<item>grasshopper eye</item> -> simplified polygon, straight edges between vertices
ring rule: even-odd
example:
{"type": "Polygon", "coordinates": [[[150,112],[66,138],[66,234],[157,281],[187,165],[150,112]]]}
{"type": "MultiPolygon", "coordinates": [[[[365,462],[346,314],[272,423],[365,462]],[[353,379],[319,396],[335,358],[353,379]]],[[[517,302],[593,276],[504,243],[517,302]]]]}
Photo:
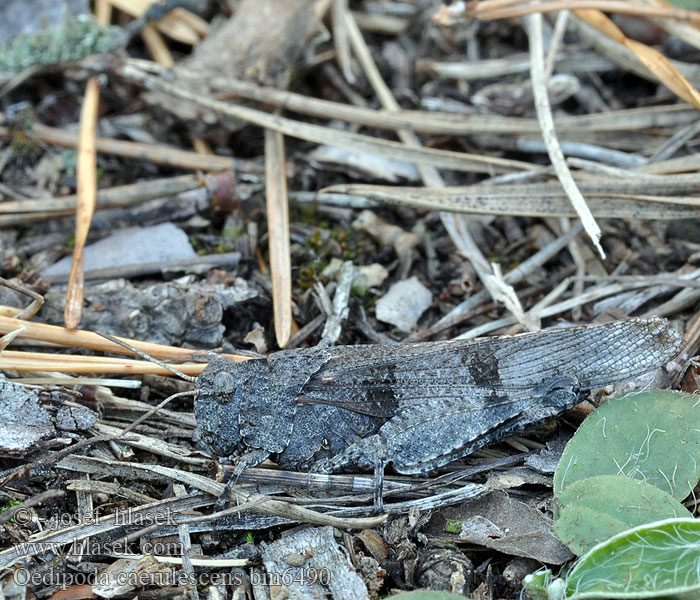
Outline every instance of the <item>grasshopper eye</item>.
{"type": "Polygon", "coordinates": [[[220,371],[214,376],[212,387],[212,392],[219,403],[224,404],[230,401],[235,393],[236,389],[236,383],[232,375],[225,371],[220,371]]]}
{"type": "Polygon", "coordinates": [[[558,375],[545,382],[543,385],[543,391],[545,395],[559,390],[567,390],[578,391],[579,387],[577,379],[574,377],[566,375],[558,375]]]}

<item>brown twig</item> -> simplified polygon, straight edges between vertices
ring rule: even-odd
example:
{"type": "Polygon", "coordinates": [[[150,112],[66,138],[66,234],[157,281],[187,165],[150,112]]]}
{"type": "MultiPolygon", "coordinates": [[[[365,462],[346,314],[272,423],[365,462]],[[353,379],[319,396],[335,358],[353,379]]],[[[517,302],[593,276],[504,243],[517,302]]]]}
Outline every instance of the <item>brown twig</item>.
{"type": "MultiPolygon", "coordinates": [[[[105,138],[96,138],[95,142],[96,150],[102,154],[110,154],[160,164],[194,170],[214,171],[234,169],[251,172],[260,173],[261,169],[252,161],[238,160],[220,156],[209,156],[187,151],[166,147],[105,138]]],[[[57,128],[35,123],[29,133],[46,143],[73,148],[77,146],[78,140],[77,134],[57,128]]],[[[9,129],[5,127],[0,127],[0,136],[10,135],[9,129]]]]}
{"type": "Polygon", "coordinates": [[[81,320],[84,289],[84,281],[83,277],[84,259],[83,253],[96,203],[97,186],[95,137],[99,103],[99,81],[93,76],[87,82],[85,95],[80,117],[80,134],[78,146],[77,173],[77,200],[74,253],[68,286],[64,314],[65,328],[75,329],[81,320]]]}
{"type": "MultiPolygon", "coordinates": [[[[201,267],[207,265],[212,267],[229,268],[238,264],[240,260],[240,253],[234,252],[220,254],[202,255],[191,258],[165,261],[152,261],[141,263],[135,263],[85,271],[84,280],[123,278],[128,278],[177,270],[188,271],[195,267],[201,267]]],[[[47,282],[54,283],[67,281],[67,274],[46,275],[43,279],[47,282]]]]}
{"type": "Polygon", "coordinates": [[[352,64],[347,29],[344,21],[345,13],[348,9],[348,0],[333,0],[331,8],[331,16],[333,32],[333,40],[337,62],[342,73],[348,83],[353,84],[357,81],[352,70],[352,64]]]}
{"type": "Polygon", "coordinates": [[[379,138],[316,125],[271,114],[245,106],[220,101],[200,92],[194,92],[181,82],[169,81],[164,77],[154,76],[143,68],[145,61],[137,62],[130,59],[121,65],[115,64],[114,68],[117,73],[129,80],[159,92],[186,100],[224,115],[240,119],[261,127],[278,131],[285,135],[321,144],[329,144],[390,157],[394,159],[460,171],[487,172],[508,172],[532,169],[532,164],[489,156],[428,148],[417,148],[379,138]]]}
{"type": "Polygon", "coordinates": [[[44,297],[25,286],[14,283],[1,277],[0,278],[0,285],[7,287],[19,293],[29,296],[31,299],[31,303],[26,307],[16,313],[15,318],[24,320],[25,319],[30,319],[40,310],[44,303],[44,297]]]}
{"type": "Polygon", "coordinates": [[[0,473],[0,490],[10,482],[18,478],[23,479],[27,479],[39,469],[44,469],[54,464],[64,458],[82,449],[97,443],[111,441],[113,440],[115,436],[97,436],[78,442],[59,451],[30,463],[22,465],[12,468],[0,473]]]}

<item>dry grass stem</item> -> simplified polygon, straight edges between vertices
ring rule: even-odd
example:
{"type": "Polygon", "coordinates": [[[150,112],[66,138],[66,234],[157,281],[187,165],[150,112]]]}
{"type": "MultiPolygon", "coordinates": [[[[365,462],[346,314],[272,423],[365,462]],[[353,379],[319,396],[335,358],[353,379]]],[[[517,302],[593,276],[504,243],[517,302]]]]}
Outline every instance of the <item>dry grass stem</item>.
{"type": "Polygon", "coordinates": [[[107,25],[111,22],[112,16],[112,5],[110,0],[95,0],[95,8],[94,6],[95,17],[98,23],[102,25],[107,25]]]}
{"type": "Polygon", "coordinates": [[[291,309],[292,293],[288,207],[284,139],[281,133],[266,129],[265,134],[266,198],[269,239],[270,265],[273,293],[273,307],[276,339],[280,348],[284,348],[292,333],[292,313],[291,309]]]}
{"type": "MultiPolygon", "coordinates": [[[[10,369],[24,372],[47,371],[63,373],[105,373],[130,375],[143,374],[151,374],[167,376],[173,375],[170,371],[155,364],[145,361],[121,358],[82,356],[84,355],[41,353],[3,350],[0,356],[0,369],[10,369]]],[[[173,366],[187,375],[197,376],[207,367],[206,363],[196,363],[194,364],[173,364],[173,366]]]]}
{"type": "MultiPolygon", "coordinates": [[[[238,162],[229,157],[201,155],[195,152],[108,138],[96,138],[95,143],[97,152],[141,160],[193,170],[199,169],[207,171],[229,170],[241,166],[246,161],[238,162]]],[[[72,132],[36,123],[30,131],[40,140],[47,143],[72,148],[77,146],[78,140],[78,135],[72,132]]],[[[0,126],[0,135],[4,136],[8,135],[8,129],[0,126]]]]}
{"type": "Polygon", "coordinates": [[[530,48],[531,68],[531,78],[537,115],[541,126],[543,139],[547,147],[548,154],[560,182],[583,224],[585,229],[601,256],[605,259],[605,253],[600,244],[601,231],[575,182],[567,165],[556,134],[545,78],[545,71],[542,38],[542,15],[537,13],[528,17],[528,35],[530,48]]]}
{"type": "Polygon", "coordinates": [[[692,10],[681,9],[670,6],[648,6],[635,2],[612,0],[566,0],[544,1],[533,4],[524,3],[520,0],[479,0],[465,3],[459,3],[454,8],[448,7],[439,13],[434,20],[441,24],[442,19],[470,18],[480,20],[492,20],[512,18],[538,13],[545,13],[566,10],[597,10],[612,13],[624,14],[642,17],[653,17],[686,22],[696,26],[700,25],[700,12],[692,10]]]}
{"type": "Polygon", "coordinates": [[[602,12],[594,10],[575,10],[575,15],[630,50],[641,63],[662,83],[678,96],[696,108],[700,110],[700,93],[693,86],[673,65],[665,56],[655,49],[625,36],[619,28],[606,16],[602,12]]]}
{"type": "MultiPolygon", "coordinates": [[[[97,351],[121,354],[134,354],[122,346],[107,340],[96,333],[78,330],[69,330],[65,328],[51,325],[26,321],[0,315],[0,333],[5,334],[24,326],[25,330],[18,337],[39,341],[48,342],[78,348],[84,348],[97,351]]],[[[124,338],[117,339],[123,339],[145,353],[160,359],[176,361],[205,361],[209,352],[175,347],[124,338]]],[[[247,360],[249,357],[233,354],[223,354],[228,358],[235,361],[247,360]]]]}
{"type": "Polygon", "coordinates": [[[534,166],[528,163],[495,157],[426,148],[412,148],[400,143],[373,137],[301,122],[270,114],[248,107],[215,100],[200,93],[191,92],[183,86],[153,76],[137,67],[131,61],[118,70],[127,79],[156,89],[166,94],[181,98],[225,115],[243,120],[264,128],[268,128],[289,136],[320,144],[334,145],[365,152],[377,154],[399,160],[453,170],[485,173],[508,172],[530,169],[534,166]]]}
{"type": "Polygon", "coordinates": [[[96,203],[97,185],[97,158],[95,144],[95,137],[99,104],[99,81],[93,76],[87,81],[85,94],[80,116],[80,131],[78,144],[77,173],[77,200],[74,253],[66,297],[64,320],[66,328],[75,329],[80,322],[82,311],[84,284],[83,274],[84,266],[84,257],[83,253],[96,203]]]}
{"type": "MultiPolygon", "coordinates": [[[[178,9],[169,11],[154,24],[159,31],[177,41],[185,44],[194,45],[198,43],[201,36],[205,35],[208,30],[208,23],[193,13],[182,8],[178,7],[178,9]]],[[[136,18],[142,17],[153,3],[149,0],[108,0],[114,7],[136,18]]]]}
{"type": "Polygon", "coordinates": [[[175,60],[170,52],[164,39],[157,29],[152,24],[146,24],[140,33],[151,55],[156,62],[167,68],[172,68],[175,64],[175,60]]]}

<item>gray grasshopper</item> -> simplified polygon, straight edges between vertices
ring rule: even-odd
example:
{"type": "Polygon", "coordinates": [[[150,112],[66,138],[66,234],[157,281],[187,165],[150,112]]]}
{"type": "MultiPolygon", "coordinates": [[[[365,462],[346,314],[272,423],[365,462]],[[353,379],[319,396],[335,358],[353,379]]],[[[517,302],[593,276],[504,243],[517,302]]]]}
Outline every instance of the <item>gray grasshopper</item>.
{"type": "Polygon", "coordinates": [[[523,429],[556,416],[583,400],[590,390],[648,372],[679,355],[683,338],[661,318],[630,320],[468,341],[446,341],[387,346],[367,345],[288,350],[237,364],[220,356],[212,360],[197,380],[195,388],[196,436],[213,456],[237,458],[235,475],[271,457],[286,469],[332,472],[348,467],[375,470],[375,502],[381,507],[381,486],[385,467],[390,464],[401,474],[423,474],[523,429]]]}

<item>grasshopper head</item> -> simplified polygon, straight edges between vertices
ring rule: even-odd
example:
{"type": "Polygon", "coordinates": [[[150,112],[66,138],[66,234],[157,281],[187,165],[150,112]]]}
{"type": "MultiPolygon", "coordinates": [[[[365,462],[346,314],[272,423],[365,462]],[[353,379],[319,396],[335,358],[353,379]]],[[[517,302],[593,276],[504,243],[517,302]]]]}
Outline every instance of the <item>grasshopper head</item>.
{"type": "Polygon", "coordinates": [[[240,395],[236,395],[237,386],[240,385],[240,365],[223,357],[216,357],[208,365],[197,380],[195,387],[195,401],[194,410],[197,423],[195,437],[213,456],[227,457],[242,449],[239,428],[240,395]]]}

